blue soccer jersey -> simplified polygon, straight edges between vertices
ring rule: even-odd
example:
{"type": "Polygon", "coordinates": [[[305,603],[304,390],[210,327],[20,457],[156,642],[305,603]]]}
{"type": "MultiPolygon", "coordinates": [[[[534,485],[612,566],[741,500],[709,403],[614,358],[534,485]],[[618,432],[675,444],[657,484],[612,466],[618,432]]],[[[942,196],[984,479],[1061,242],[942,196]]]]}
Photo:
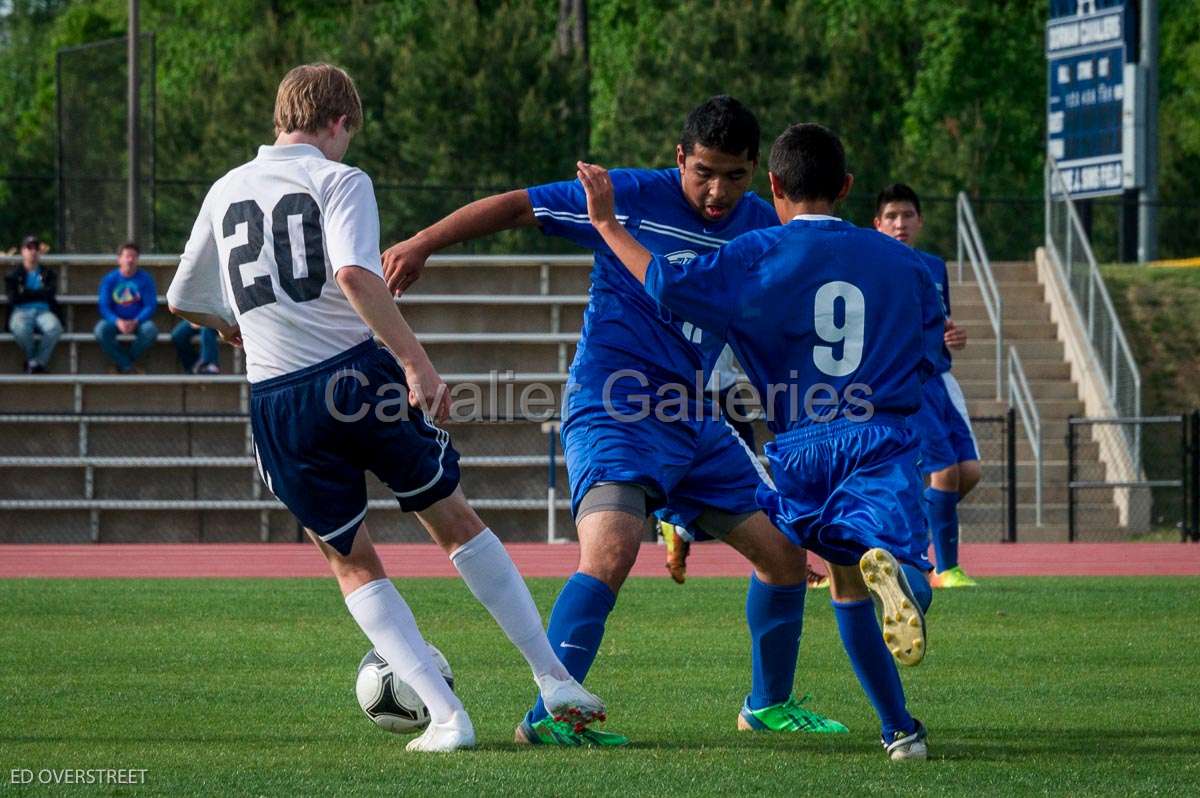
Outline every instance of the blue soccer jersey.
{"type": "MultiPolygon", "coordinates": [[[[919,250],[915,250],[928,270],[940,300],[940,309],[943,316],[947,318],[951,317],[951,310],[948,275],[945,260],[935,255],[919,250]]],[[[935,374],[941,374],[949,371],[952,366],[952,357],[950,351],[943,343],[934,359],[935,369],[935,374]]]]}
{"type": "MultiPolygon", "coordinates": [[[[582,388],[582,394],[572,392],[570,401],[590,401],[591,387],[597,391],[616,370],[631,369],[645,374],[650,390],[666,384],[703,385],[723,346],[721,341],[671,312],[649,297],[604,243],[588,219],[585,191],[577,180],[540,185],[527,190],[535,215],[543,233],[564,237],[596,253],[591,276],[590,300],[584,318],[581,338],[571,370],[571,383],[582,388]]],[[[679,169],[615,169],[611,173],[618,219],[646,249],[681,267],[696,256],[713,251],[744,232],[779,224],[773,208],[753,193],[746,193],[723,220],[710,225],[689,205],[681,190],[679,169]]]]}
{"type": "Polygon", "coordinates": [[[655,255],[647,270],[645,291],[677,315],[729,341],[753,385],[760,391],[771,429],[776,433],[841,417],[860,421],[877,414],[908,416],[921,405],[921,383],[934,372],[934,354],[941,348],[943,319],[930,272],[910,248],[883,235],[831,217],[799,217],[786,225],[746,233],[717,252],[697,258],[685,266],[655,255]]]}
{"type": "Polygon", "coordinates": [[[757,503],[788,538],[834,563],[851,566],[865,550],[878,546],[921,569],[929,566],[914,543],[924,531],[916,439],[906,419],[922,404],[922,382],[934,372],[933,355],[942,342],[943,315],[933,282],[922,262],[910,248],[879,233],[827,216],[800,216],[784,226],[747,233],[715,253],[697,258],[684,269],[658,256],[648,265],[645,286],[648,293],[680,316],[727,339],[762,399],[776,440],[766,446],[777,488],[762,484],[757,491],[757,503]]]}

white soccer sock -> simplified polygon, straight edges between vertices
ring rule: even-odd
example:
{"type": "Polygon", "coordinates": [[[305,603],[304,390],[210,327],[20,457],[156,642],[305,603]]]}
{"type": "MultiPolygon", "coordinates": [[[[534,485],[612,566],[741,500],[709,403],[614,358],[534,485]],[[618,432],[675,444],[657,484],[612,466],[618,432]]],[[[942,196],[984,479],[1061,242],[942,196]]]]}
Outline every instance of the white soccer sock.
{"type": "Polygon", "coordinates": [[[453,552],[450,559],[475,597],[490,613],[511,641],[520,651],[532,669],[535,679],[547,676],[565,680],[570,676],[548,643],[540,616],[527,587],[503,545],[490,529],[484,529],[481,533],[453,552]]]}
{"type": "Polygon", "coordinates": [[[463,705],[448,686],[419,631],[413,614],[390,580],[385,578],[373,581],[359,588],[346,597],[345,602],[351,614],[379,653],[398,677],[412,687],[428,708],[432,721],[437,724],[446,721],[457,711],[465,712],[463,705]]]}

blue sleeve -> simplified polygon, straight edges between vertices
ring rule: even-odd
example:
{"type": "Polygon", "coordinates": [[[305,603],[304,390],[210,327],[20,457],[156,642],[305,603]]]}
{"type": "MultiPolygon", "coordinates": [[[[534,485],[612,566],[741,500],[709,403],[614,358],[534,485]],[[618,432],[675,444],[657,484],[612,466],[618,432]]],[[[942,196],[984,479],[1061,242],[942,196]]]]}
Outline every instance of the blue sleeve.
{"type": "MultiPolygon", "coordinates": [[[[943,298],[944,306],[947,317],[952,316],[950,298],[950,294],[948,274],[947,274],[943,281],[942,286],[943,298]]],[[[943,262],[943,269],[945,269],[945,265],[943,262]]]]}
{"type": "MultiPolygon", "coordinates": [[[[581,183],[576,179],[531,187],[527,190],[536,220],[543,233],[565,238],[585,248],[593,250],[607,250],[607,246],[588,220],[586,195],[581,183]]],[[[617,218],[623,225],[628,220],[630,207],[637,201],[638,182],[632,170],[614,170],[609,173],[613,184],[617,218]]]]}
{"type": "Polygon", "coordinates": [[[725,339],[730,325],[740,312],[740,299],[752,268],[774,243],[775,237],[760,231],[753,231],[742,235],[716,250],[683,263],[673,262],[662,256],[653,256],[647,270],[645,285],[647,293],[673,313],[710,333],[725,339]]]}
{"type": "Polygon", "coordinates": [[[114,276],[111,272],[103,278],[100,284],[98,296],[98,306],[99,312],[103,319],[115,323],[117,317],[112,305],[112,288],[114,281],[114,276]]]}
{"type": "Polygon", "coordinates": [[[152,318],[157,308],[158,303],[156,285],[152,276],[146,271],[139,272],[142,279],[140,281],[142,285],[141,294],[143,307],[135,319],[140,323],[144,322],[152,318]]]}
{"type": "Polygon", "coordinates": [[[917,280],[922,316],[922,363],[919,369],[922,383],[933,376],[938,371],[938,365],[942,360],[944,345],[945,316],[942,309],[941,300],[929,271],[922,266],[918,271],[917,280]]]}

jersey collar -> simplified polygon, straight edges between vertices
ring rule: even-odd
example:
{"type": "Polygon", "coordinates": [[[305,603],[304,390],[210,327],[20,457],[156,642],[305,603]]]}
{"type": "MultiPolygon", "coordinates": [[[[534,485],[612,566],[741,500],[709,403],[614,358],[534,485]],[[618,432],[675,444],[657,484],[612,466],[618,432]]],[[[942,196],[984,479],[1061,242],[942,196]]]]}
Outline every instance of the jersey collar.
{"type": "Polygon", "coordinates": [[[304,157],[314,157],[325,158],[324,154],[316,147],[309,144],[300,143],[285,145],[260,145],[258,152],[258,159],[280,160],[304,157]]]}
{"type": "Polygon", "coordinates": [[[819,214],[798,214],[793,217],[792,221],[842,221],[841,217],[819,214]]]}

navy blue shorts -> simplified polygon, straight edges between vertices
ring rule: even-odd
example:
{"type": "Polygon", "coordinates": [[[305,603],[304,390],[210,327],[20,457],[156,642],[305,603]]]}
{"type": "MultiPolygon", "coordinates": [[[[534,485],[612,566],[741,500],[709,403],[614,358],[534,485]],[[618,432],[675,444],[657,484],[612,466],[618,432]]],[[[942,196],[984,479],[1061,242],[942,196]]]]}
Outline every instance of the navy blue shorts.
{"type": "Polygon", "coordinates": [[[971,427],[963,393],[957,381],[948,371],[929,379],[923,386],[922,407],[912,419],[912,427],[919,438],[921,471],[926,474],[937,472],[961,462],[979,459],[978,447],[971,427]]]}
{"type": "Polygon", "coordinates": [[[366,470],[374,473],[393,491],[403,511],[420,511],[453,493],[459,482],[458,455],[447,432],[434,426],[419,409],[408,408],[406,381],[401,368],[389,351],[369,340],[340,355],[296,372],[251,385],[251,420],[257,464],[266,486],[309,529],[344,556],[349,554],[355,534],[367,511],[366,470]],[[384,393],[376,393],[384,385],[394,386],[384,393]]]}
{"type": "Polygon", "coordinates": [[[843,419],[783,433],[765,446],[777,489],[761,487],[758,494],[759,504],[775,524],[790,540],[837,565],[854,565],[869,548],[884,548],[899,560],[929,571],[929,559],[920,544],[926,537],[926,521],[923,509],[923,480],[917,468],[917,439],[903,418],[878,417],[867,423],[843,419]]]}

